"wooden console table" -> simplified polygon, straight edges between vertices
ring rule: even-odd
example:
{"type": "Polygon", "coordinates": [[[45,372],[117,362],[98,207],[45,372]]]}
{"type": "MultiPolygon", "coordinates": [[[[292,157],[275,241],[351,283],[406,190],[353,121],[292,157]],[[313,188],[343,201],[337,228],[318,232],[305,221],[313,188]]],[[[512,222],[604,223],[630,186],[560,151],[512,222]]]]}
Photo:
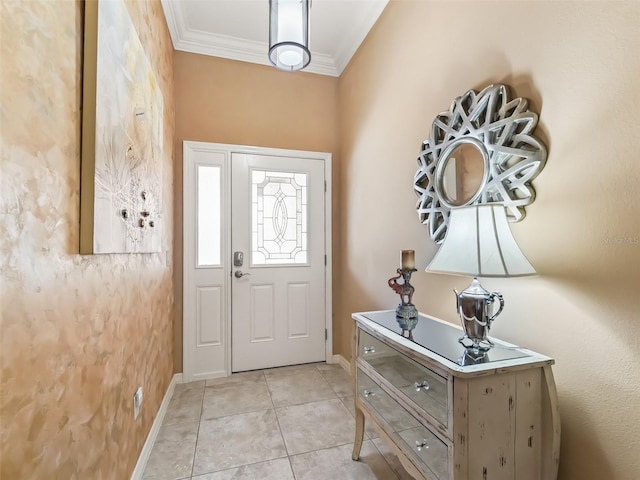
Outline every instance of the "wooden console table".
{"type": "Polygon", "coordinates": [[[358,460],[363,440],[365,418],[375,426],[381,436],[398,456],[405,469],[418,480],[555,480],[557,476],[560,438],[560,422],[555,385],[551,368],[552,358],[494,339],[495,347],[485,353],[466,350],[457,340],[462,334],[461,328],[421,314],[410,339],[402,335],[393,310],[352,314],[356,323],[352,370],[354,374],[356,429],[353,459],[358,460]]]}

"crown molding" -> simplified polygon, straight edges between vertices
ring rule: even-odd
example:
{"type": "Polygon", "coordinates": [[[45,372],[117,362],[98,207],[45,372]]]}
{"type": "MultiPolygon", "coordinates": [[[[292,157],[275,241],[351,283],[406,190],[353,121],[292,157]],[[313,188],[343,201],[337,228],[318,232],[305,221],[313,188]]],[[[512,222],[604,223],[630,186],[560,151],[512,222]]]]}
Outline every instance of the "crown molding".
{"type": "Polygon", "coordinates": [[[162,6],[167,24],[174,48],[179,40],[181,35],[186,29],[186,22],[184,18],[182,9],[175,7],[175,3],[168,0],[161,0],[161,6],[162,6]]]}
{"type": "MultiPolygon", "coordinates": [[[[251,41],[234,37],[193,30],[187,30],[182,34],[180,39],[173,46],[178,50],[258,64],[273,66],[268,59],[268,43],[251,41]]],[[[332,57],[328,55],[311,52],[311,63],[304,71],[306,72],[339,77],[339,74],[332,57]]]]}
{"type": "MultiPolygon", "coordinates": [[[[181,51],[271,66],[267,56],[268,44],[224,35],[210,33],[189,28],[178,1],[161,0],[174,48],[181,51]]],[[[339,77],[386,6],[389,0],[378,0],[373,2],[375,6],[363,20],[351,30],[349,35],[339,47],[335,56],[320,53],[311,51],[311,63],[304,71],[310,73],[339,77]]]]}
{"type": "Polygon", "coordinates": [[[341,75],[344,70],[384,10],[389,2],[389,0],[376,0],[373,7],[367,16],[360,23],[349,30],[350,34],[342,43],[338,48],[333,59],[338,72],[337,76],[341,75]]]}

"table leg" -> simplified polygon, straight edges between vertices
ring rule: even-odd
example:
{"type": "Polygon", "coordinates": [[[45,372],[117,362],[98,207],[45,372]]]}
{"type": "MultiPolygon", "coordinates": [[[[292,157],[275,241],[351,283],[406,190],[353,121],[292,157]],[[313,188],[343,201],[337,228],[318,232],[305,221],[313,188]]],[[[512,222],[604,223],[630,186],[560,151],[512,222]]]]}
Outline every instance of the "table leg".
{"type": "Polygon", "coordinates": [[[364,415],[358,406],[356,404],[355,409],[355,423],[356,425],[355,438],[352,456],[352,460],[358,460],[360,456],[360,453],[363,442],[364,435],[365,419],[364,415]]]}

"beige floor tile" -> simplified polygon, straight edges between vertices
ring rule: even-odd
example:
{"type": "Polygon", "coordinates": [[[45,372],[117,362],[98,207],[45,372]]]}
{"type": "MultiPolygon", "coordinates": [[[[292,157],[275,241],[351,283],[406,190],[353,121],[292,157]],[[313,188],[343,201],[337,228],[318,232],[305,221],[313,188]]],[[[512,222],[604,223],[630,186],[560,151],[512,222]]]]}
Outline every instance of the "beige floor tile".
{"type": "MultiPolygon", "coordinates": [[[[360,462],[350,460],[355,431],[351,376],[339,365],[318,363],[235,374],[229,377],[209,380],[177,384],[143,476],[147,480],[280,480],[412,480],[397,458],[378,436],[376,430],[367,424],[360,462]]],[[[392,420],[402,420],[386,410],[386,405],[379,405],[392,420]]]]}
{"type": "Polygon", "coordinates": [[[267,382],[273,403],[275,407],[301,404],[316,401],[337,398],[336,394],[329,384],[322,376],[316,368],[299,371],[292,371],[275,375],[266,375],[267,382]]]}
{"type": "Polygon", "coordinates": [[[279,458],[286,456],[286,451],[275,414],[273,410],[266,410],[201,421],[196,448],[193,472],[194,475],[209,473],[253,463],[279,458]]]}
{"type": "Polygon", "coordinates": [[[163,420],[163,425],[169,425],[179,423],[198,422],[200,419],[203,400],[203,393],[199,391],[192,391],[194,392],[184,393],[180,396],[173,396],[170,401],[167,411],[163,420]]]}
{"type": "Polygon", "coordinates": [[[203,475],[192,477],[192,480],[294,480],[290,463],[288,458],[277,459],[263,462],[203,475]]]}
{"type": "Polygon", "coordinates": [[[351,457],[353,445],[351,444],[320,450],[293,456],[291,460],[296,480],[396,480],[397,477],[380,453],[370,441],[364,441],[362,447],[359,461],[353,461],[351,457]]]}
{"type": "Polygon", "coordinates": [[[165,426],[161,427],[152,450],[143,475],[143,479],[164,480],[172,480],[188,478],[192,471],[192,465],[198,429],[198,422],[192,422],[165,426]]]}
{"type": "Polygon", "coordinates": [[[337,363],[333,363],[329,364],[327,363],[323,363],[321,364],[317,364],[316,367],[321,373],[328,370],[341,370],[347,372],[349,375],[349,371],[344,369],[341,364],[337,363]]]}
{"type": "Polygon", "coordinates": [[[262,371],[266,377],[273,376],[292,374],[310,370],[317,370],[318,365],[325,365],[323,362],[322,364],[316,363],[308,364],[295,365],[266,369],[262,371]]]}
{"type": "Polygon", "coordinates": [[[215,386],[225,384],[232,384],[243,383],[249,381],[257,380],[264,377],[263,371],[251,371],[245,372],[235,373],[227,377],[224,377],[206,380],[206,387],[215,386]]]}
{"type": "Polygon", "coordinates": [[[339,399],[332,399],[299,405],[277,408],[276,411],[279,423],[289,455],[297,454],[353,442],[355,429],[355,423],[353,418],[339,399]]]}
{"type": "Polygon", "coordinates": [[[193,382],[178,384],[176,383],[172,398],[182,398],[183,396],[187,396],[194,395],[198,393],[202,394],[204,393],[205,381],[197,381],[193,382]]]}
{"type": "Polygon", "coordinates": [[[241,382],[235,382],[219,384],[205,388],[202,410],[202,419],[209,419],[263,410],[272,409],[273,405],[266,382],[264,375],[257,376],[245,376],[241,382]]]}
{"type": "Polygon", "coordinates": [[[372,441],[377,449],[384,457],[387,462],[398,477],[399,480],[414,480],[412,476],[408,474],[398,459],[398,458],[392,451],[385,441],[379,438],[372,440],[372,441]]]}
{"type": "Polygon", "coordinates": [[[340,397],[351,395],[353,395],[353,379],[350,374],[339,365],[326,365],[325,368],[319,368],[319,370],[324,379],[328,382],[336,394],[340,397]]]}

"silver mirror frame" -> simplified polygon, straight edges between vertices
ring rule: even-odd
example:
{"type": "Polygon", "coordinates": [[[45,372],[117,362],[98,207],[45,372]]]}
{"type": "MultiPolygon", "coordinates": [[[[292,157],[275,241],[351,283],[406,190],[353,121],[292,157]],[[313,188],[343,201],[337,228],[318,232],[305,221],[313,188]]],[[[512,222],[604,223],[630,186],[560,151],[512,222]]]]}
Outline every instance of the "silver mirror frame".
{"type": "Polygon", "coordinates": [[[535,191],[531,183],[544,167],[547,156],[546,147],[532,135],[538,121],[538,115],[528,110],[528,101],[522,98],[508,99],[508,86],[501,84],[489,85],[479,93],[470,90],[453,101],[449,110],[436,116],[432,125],[431,136],[423,142],[418,161],[418,169],[414,177],[414,189],[419,198],[416,208],[420,221],[428,226],[431,239],[436,243],[442,243],[448,226],[450,209],[457,207],[490,203],[501,203],[505,206],[508,220],[515,223],[525,217],[525,208],[535,200],[535,191]],[[471,143],[479,149],[485,161],[485,168],[481,184],[476,194],[462,205],[454,205],[449,202],[443,188],[443,174],[449,155],[462,143],[471,143]]]}

